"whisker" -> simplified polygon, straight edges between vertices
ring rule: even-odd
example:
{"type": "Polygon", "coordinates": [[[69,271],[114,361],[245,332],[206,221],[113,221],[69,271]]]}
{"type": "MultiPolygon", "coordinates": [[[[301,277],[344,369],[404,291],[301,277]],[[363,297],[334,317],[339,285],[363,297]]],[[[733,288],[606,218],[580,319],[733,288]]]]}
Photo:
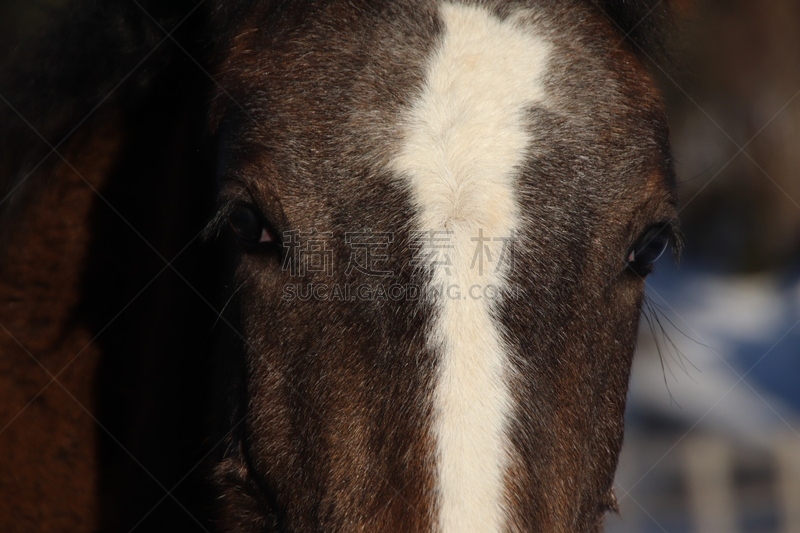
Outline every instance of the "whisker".
{"type": "Polygon", "coordinates": [[[653,337],[659,357],[659,361],[661,366],[663,379],[666,388],[671,402],[673,402],[677,405],[679,405],[672,393],[667,378],[666,370],[669,370],[675,380],[675,376],[668,364],[665,365],[665,360],[663,356],[661,346],[658,341],[658,337],[655,330],[655,324],[650,315],[652,311],[649,307],[647,297],[645,300],[645,306],[642,315],[647,323],[653,337]]]}
{"type": "Polygon", "coordinates": [[[211,328],[212,331],[217,325],[219,321],[222,317],[229,304],[230,304],[236,294],[253,276],[253,274],[246,279],[241,282],[231,294],[219,312],[215,321],[211,328]]]}
{"type": "MultiPolygon", "coordinates": [[[[697,367],[692,364],[677,345],[667,333],[659,315],[660,313],[672,327],[677,329],[670,319],[666,315],[663,309],[659,308],[655,302],[649,301],[649,308],[652,314],[652,317],[660,331],[662,340],[668,348],[667,352],[689,378],[693,379],[688,369],[685,364],[686,360],[694,368],[699,371],[697,367]]],[[[676,379],[678,378],[673,375],[676,379]]]]}
{"type": "Polygon", "coordinates": [[[687,334],[680,328],[670,319],[666,313],[666,308],[653,300],[650,300],[652,304],[670,325],[684,337],[694,343],[701,347],[709,349],[715,353],[719,353],[718,351],[709,345],[702,342],[687,334]]]}
{"type": "Polygon", "coordinates": [[[680,180],[681,185],[695,181],[701,178],[705,175],[710,173],[714,168],[720,164],[719,159],[710,164],[703,170],[695,174],[694,176],[680,180]]]}
{"type": "Polygon", "coordinates": [[[690,359],[672,338],[668,329],[676,331],[685,338],[698,345],[716,352],[713,348],[689,335],[668,316],[666,308],[658,303],[651,296],[645,295],[642,315],[647,323],[652,335],[659,357],[665,382],[670,396],[670,400],[680,407],[680,404],[676,401],[669,388],[667,377],[667,370],[676,382],[678,378],[668,361],[673,360],[688,378],[697,383],[692,374],[691,369],[702,372],[690,359]],[[665,357],[665,351],[670,357],[665,357]]]}

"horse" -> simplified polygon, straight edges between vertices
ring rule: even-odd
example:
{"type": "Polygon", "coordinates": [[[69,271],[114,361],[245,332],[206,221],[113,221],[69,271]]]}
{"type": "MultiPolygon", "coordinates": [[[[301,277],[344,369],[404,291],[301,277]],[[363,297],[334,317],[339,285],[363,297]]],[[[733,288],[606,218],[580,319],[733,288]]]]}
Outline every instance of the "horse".
{"type": "Polygon", "coordinates": [[[77,3],[39,45],[16,51],[3,69],[0,188],[3,192],[2,329],[2,492],[11,506],[0,514],[4,530],[71,531],[196,528],[226,531],[512,531],[597,532],[615,505],[612,482],[623,437],[625,400],[646,278],[665,249],[679,246],[676,190],[665,110],[647,63],[660,55],[668,8],[657,1],[591,0],[499,0],[138,2],[77,3]]]}

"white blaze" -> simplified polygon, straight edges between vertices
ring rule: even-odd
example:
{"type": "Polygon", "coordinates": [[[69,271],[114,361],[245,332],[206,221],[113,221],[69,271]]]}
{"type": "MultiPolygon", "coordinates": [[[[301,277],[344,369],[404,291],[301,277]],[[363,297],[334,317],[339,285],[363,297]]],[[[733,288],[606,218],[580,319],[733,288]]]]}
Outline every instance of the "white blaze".
{"type": "Polygon", "coordinates": [[[457,286],[462,299],[456,299],[456,288],[437,300],[438,314],[428,334],[429,344],[441,354],[434,399],[439,529],[446,533],[488,533],[506,529],[504,478],[512,449],[506,432],[513,409],[508,383],[510,367],[507,349],[493,311],[498,301],[479,297],[486,286],[504,287],[509,266],[507,259],[497,268],[504,244],[521,222],[515,193],[517,177],[533,136],[526,130],[525,111],[545,97],[542,79],[550,47],[515,15],[501,20],[485,8],[444,3],[439,10],[445,28],[440,43],[428,62],[424,87],[403,123],[403,146],[393,161],[394,169],[409,182],[418,211],[419,231],[446,232],[434,234],[435,240],[424,245],[421,254],[434,260],[433,285],[457,286]],[[477,242],[481,229],[484,238],[497,240],[477,242]],[[485,263],[480,270],[480,253],[485,263]]]}

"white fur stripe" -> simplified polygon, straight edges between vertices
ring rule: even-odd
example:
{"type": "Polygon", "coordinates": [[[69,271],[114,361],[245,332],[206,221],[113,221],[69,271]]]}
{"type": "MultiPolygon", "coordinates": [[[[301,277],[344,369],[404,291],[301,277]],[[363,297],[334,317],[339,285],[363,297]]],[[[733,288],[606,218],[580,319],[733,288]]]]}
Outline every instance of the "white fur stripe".
{"type": "Polygon", "coordinates": [[[438,315],[429,333],[429,344],[441,354],[435,394],[435,425],[433,432],[437,440],[437,472],[439,527],[444,533],[494,532],[506,529],[504,478],[511,450],[506,432],[513,409],[508,383],[510,369],[506,347],[492,311],[496,301],[471,297],[470,287],[505,286],[509,261],[496,268],[503,240],[485,242],[483,271],[475,260],[480,230],[488,238],[507,239],[521,222],[515,192],[517,174],[532,139],[525,126],[524,111],[544,97],[542,78],[550,46],[535,36],[518,15],[501,20],[482,7],[444,3],[440,11],[445,33],[427,68],[425,84],[404,125],[404,143],[393,163],[394,169],[408,179],[418,208],[419,230],[449,231],[423,247],[422,254],[435,259],[433,284],[457,285],[463,299],[454,299],[455,292],[443,293],[438,302],[438,315]]]}

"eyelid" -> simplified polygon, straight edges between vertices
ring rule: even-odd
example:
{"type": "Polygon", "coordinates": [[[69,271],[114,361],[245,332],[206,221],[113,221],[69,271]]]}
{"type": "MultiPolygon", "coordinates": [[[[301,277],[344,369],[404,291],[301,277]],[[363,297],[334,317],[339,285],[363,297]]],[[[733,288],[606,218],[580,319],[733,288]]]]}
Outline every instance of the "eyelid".
{"type": "Polygon", "coordinates": [[[221,206],[225,206],[230,204],[243,203],[258,205],[254,198],[256,198],[252,193],[246,182],[238,178],[232,177],[224,177],[219,179],[219,186],[218,201],[221,206]]]}
{"type": "Polygon", "coordinates": [[[217,200],[217,206],[213,217],[208,223],[203,231],[202,236],[204,240],[212,240],[218,238],[221,233],[228,225],[228,218],[232,211],[239,205],[252,205],[257,207],[257,203],[253,201],[253,197],[250,193],[245,184],[240,180],[233,178],[221,178],[217,200]]]}
{"type": "Polygon", "coordinates": [[[633,235],[634,239],[630,244],[630,248],[636,245],[641,237],[653,228],[659,228],[659,233],[665,234],[669,239],[671,251],[679,258],[684,245],[684,239],[680,228],[680,224],[678,220],[673,218],[657,221],[645,226],[637,233],[633,235]]]}
{"type": "Polygon", "coordinates": [[[260,185],[258,191],[254,190],[249,183],[235,175],[226,175],[219,178],[219,188],[217,204],[218,216],[222,215],[223,219],[235,206],[244,204],[253,206],[260,214],[262,219],[276,237],[280,238],[289,226],[286,219],[281,202],[268,186],[262,191],[260,185]]]}

